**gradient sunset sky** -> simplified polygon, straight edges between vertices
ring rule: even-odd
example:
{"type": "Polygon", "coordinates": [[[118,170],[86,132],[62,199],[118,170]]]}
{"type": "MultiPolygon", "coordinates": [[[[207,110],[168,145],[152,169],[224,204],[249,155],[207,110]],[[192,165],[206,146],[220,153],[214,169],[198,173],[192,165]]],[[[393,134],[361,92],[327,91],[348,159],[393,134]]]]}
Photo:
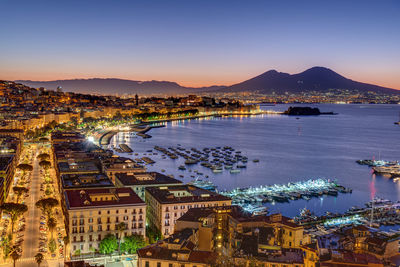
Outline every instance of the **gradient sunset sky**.
{"type": "Polygon", "coordinates": [[[23,79],[42,80],[100,77],[109,77],[139,80],[163,80],[174,81],[186,86],[229,85],[253,77],[271,69],[292,73],[300,72],[312,66],[325,66],[351,79],[400,89],[400,1],[392,0],[361,1],[353,0],[336,1],[286,0],[266,1],[198,1],[192,0],[176,1],[172,0],[156,1],[103,1],[99,0],[63,1],[38,1],[0,0],[0,79],[11,80],[23,79]]]}

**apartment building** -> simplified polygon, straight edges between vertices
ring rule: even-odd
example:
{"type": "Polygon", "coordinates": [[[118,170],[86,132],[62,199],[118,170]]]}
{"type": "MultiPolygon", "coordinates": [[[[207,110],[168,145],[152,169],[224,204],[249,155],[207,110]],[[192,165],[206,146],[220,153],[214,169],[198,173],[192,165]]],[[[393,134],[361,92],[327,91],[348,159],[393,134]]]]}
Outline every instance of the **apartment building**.
{"type": "Polygon", "coordinates": [[[83,254],[90,253],[92,248],[98,249],[99,244],[104,237],[109,234],[114,234],[118,238],[133,234],[137,234],[145,237],[146,217],[146,205],[134,192],[131,188],[102,188],[103,189],[67,190],[64,193],[65,197],[64,210],[66,227],[69,233],[70,244],[69,248],[72,256],[78,250],[83,254]],[[117,230],[117,225],[121,223],[125,223],[126,229],[120,234],[117,230]]]}
{"type": "Polygon", "coordinates": [[[145,190],[145,200],[148,208],[147,213],[149,226],[159,230],[164,237],[167,237],[173,233],[176,220],[186,213],[190,208],[206,207],[227,206],[231,205],[231,199],[214,192],[209,191],[192,185],[177,185],[173,186],[167,186],[147,187],[145,190]]]}
{"type": "Polygon", "coordinates": [[[119,173],[115,174],[116,179],[115,181],[115,185],[121,187],[128,187],[132,188],[135,192],[141,199],[145,201],[145,188],[149,187],[164,186],[171,186],[175,185],[182,184],[182,182],[178,180],[157,172],[145,172],[141,173],[137,173],[133,174],[127,173],[119,173]]]}

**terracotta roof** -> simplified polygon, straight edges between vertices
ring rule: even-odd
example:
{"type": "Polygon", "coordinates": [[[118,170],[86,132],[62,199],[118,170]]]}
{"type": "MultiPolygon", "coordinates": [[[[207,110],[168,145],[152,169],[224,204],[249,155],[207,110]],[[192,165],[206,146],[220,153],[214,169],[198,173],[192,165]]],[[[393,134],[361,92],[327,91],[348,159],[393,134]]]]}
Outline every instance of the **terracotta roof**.
{"type": "Polygon", "coordinates": [[[138,205],[146,205],[137,195],[131,188],[103,188],[101,189],[68,190],[64,192],[66,201],[67,209],[93,208],[94,207],[121,206],[138,205]],[[102,195],[106,195],[111,198],[108,200],[103,199],[102,195]],[[97,200],[94,199],[96,195],[97,200]]]}

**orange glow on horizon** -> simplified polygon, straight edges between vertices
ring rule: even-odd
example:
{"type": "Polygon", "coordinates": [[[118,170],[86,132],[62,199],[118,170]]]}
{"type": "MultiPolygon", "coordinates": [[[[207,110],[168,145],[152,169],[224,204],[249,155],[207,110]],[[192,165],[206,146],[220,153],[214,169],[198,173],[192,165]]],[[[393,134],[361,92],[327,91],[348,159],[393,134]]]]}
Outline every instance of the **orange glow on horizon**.
{"type": "MultiPolygon", "coordinates": [[[[138,75],[134,77],[131,77],[127,75],[85,74],[63,73],[49,73],[45,74],[37,72],[29,72],[25,74],[16,74],[16,71],[11,71],[8,73],[3,71],[0,80],[21,80],[44,81],[64,80],[75,79],[107,78],[112,78],[139,81],[152,81],[150,80],[175,82],[182,86],[189,87],[227,86],[242,82],[252,78],[263,73],[242,73],[230,76],[219,76],[218,74],[205,76],[195,75],[184,75],[186,76],[154,74],[154,76],[150,75],[138,75]]],[[[349,74],[343,73],[342,75],[352,80],[384,87],[400,90],[400,83],[399,78],[395,75],[387,75],[376,77],[371,77],[371,75],[349,74]]]]}

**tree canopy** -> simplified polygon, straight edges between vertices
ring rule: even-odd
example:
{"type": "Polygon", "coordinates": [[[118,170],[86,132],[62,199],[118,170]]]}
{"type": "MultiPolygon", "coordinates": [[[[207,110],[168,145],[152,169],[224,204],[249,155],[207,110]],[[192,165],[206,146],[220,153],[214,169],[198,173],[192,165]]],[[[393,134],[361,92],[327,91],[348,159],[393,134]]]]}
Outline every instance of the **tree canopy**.
{"type": "Polygon", "coordinates": [[[45,213],[46,213],[48,218],[50,218],[54,207],[56,207],[58,204],[59,203],[57,199],[53,198],[45,198],[38,201],[37,201],[35,205],[45,213]]]}
{"type": "Polygon", "coordinates": [[[113,235],[109,234],[100,242],[99,247],[99,252],[105,254],[110,254],[116,250],[117,250],[118,246],[118,243],[116,237],[113,235]]]}
{"type": "Polygon", "coordinates": [[[24,164],[20,164],[16,167],[19,169],[23,171],[32,171],[33,169],[32,165],[23,163],[24,164]]]}
{"type": "Polygon", "coordinates": [[[30,192],[28,191],[30,190],[24,187],[18,186],[14,186],[13,189],[14,192],[17,196],[17,201],[19,201],[19,200],[22,195],[22,194],[30,192]]]}
{"type": "Polygon", "coordinates": [[[50,161],[44,160],[43,160],[39,162],[40,167],[41,167],[47,170],[48,169],[52,166],[51,165],[50,161]]]}
{"type": "Polygon", "coordinates": [[[38,155],[38,159],[42,161],[45,160],[49,160],[50,159],[50,155],[46,153],[42,153],[38,155]]]}
{"type": "Polygon", "coordinates": [[[20,216],[28,210],[28,207],[26,206],[28,205],[10,202],[8,203],[4,203],[0,206],[0,210],[1,210],[9,215],[11,219],[12,233],[14,232],[14,225],[19,216],[20,216]]]}
{"type": "Polygon", "coordinates": [[[121,245],[121,250],[122,252],[126,252],[132,254],[132,253],[136,253],[137,249],[144,247],[146,243],[141,235],[136,235],[135,234],[128,236],[124,237],[124,241],[121,245]]]}

